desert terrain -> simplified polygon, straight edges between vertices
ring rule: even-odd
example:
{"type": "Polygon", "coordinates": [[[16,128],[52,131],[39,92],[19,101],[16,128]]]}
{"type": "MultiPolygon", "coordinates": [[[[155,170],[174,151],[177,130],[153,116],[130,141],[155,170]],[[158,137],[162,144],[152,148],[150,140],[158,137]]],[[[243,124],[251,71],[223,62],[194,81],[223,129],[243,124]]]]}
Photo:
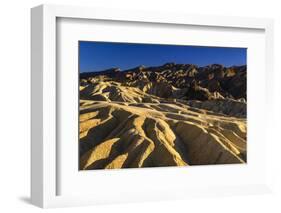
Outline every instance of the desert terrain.
{"type": "Polygon", "coordinates": [[[246,123],[247,105],[246,83],[247,79],[246,66],[237,66],[227,67],[217,64],[201,67],[190,64],[182,64],[168,63],[160,66],[152,67],[140,66],[132,69],[121,71],[118,67],[98,72],[80,73],[80,137],[79,146],[80,170],[107,169],[173,166],[182,166],[247,163],[247,127],[246,123]]]}

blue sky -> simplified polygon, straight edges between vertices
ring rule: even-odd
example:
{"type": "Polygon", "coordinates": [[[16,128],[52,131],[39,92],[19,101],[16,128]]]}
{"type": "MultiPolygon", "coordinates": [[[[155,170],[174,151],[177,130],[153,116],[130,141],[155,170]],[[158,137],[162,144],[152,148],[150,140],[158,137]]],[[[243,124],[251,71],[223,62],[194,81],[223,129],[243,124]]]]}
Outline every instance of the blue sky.
{"type": "Polygon", "coordinates": [[[114,67],[117,67],[123,70],[135,67],[140,65],[151,66],[158,66],[168,62],[172,62],[186,64],[194,64],[199,66],[203,66],[216,63],[226,66],[239,65],[245,65],[247,52],[246,48],[213,47],[191,46],[168,45],[154,44],[115,43],[111,42],[99,42],[79,41],[79,68],[81,72],[99,71],[114,67]]]}

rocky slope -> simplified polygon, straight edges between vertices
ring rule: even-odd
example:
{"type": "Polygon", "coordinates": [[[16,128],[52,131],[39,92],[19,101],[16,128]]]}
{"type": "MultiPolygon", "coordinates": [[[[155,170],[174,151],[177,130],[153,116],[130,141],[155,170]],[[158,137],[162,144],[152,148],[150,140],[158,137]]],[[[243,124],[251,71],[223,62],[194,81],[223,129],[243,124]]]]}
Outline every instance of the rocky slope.
{"type": "Polygon", "coordinates": [[[220,65],[213,65],[201,68],[193,65],[180,65],[172,63],[157,67],[147,67],[142,66],[124,71],[115,68],[99,72],[85,73],[80,74],[80,140],[79,144],[80,158],[80,169],[100,169],[174,166],[245,163],[247,154],[246,149],[246,66],[226,68],[220,65]]]}
{"type": "Polygon", "coordinates": [[[131,69],[123,71],[117,68],[114,68],[103,71],[97,72],[83,73],[79,75],[83,83],[93,81],[97,82],[101,79],[112,79],[113,81],[122,83],[122,84],[139,88],[145,92],[165,98],[174,98],[175,91],[179,90],[182,92],[175,98],[183,98],[199,100],[205,101],[203,100],[222,98],[238,99],[246,101],[246,78],[247,80],[246,66],[223,67],[222,65],[215,64],[204,67],[199,67],[189,64],[180,64],[168,63],[158,67],[147,67],[141,66],[131,69]]]}

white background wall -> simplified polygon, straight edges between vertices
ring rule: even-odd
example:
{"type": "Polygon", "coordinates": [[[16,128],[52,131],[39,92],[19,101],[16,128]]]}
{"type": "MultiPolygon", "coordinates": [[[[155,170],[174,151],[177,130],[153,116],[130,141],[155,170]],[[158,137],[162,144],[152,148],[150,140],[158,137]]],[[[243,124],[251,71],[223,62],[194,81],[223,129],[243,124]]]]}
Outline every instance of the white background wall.
{"type": "Polygon", "coordinates": [[[85,0],[76,1],[72,0],[41,1],[37,0],[10,0],[1,2],[0,13],[0,24],[1,28],[0,35],[0,92],[1,96],[0,111],[0,200],[0,212],[36,212],[41,210],[29,204],[30,152],[30,62],[30,8],[43,3],[68,4],[74,5],[110,7],[115,8],[161,11],[183,12],[195,14],[211,14],[236,16],[269,17],[275,19],[275,74],[274,78],[275,90],[271,92],[275,98],[275,129],[272,131],[275,139],[272,143],[272,168],[274,172],[274,193],[267,195],[234,197],[216,198],[207,198],[178,201],[150,203],[129,204],[75,208],[69,209],[55,209],[46,211],[59,212],[64,211],[75,212],[79,211],[88,212],[189,212],[197,212],[280,212],[281,208],[281,153],[281,139],[279,133],[281,129],[280,121],[281,97],[279,81],[281,81],[281,64],[280,60],[281,50],[281,14],[278,0],[263,0],[259,1],[235,0],[230,1],[222,0],[172,0],[168,1],[158,0],[85,0]]]}

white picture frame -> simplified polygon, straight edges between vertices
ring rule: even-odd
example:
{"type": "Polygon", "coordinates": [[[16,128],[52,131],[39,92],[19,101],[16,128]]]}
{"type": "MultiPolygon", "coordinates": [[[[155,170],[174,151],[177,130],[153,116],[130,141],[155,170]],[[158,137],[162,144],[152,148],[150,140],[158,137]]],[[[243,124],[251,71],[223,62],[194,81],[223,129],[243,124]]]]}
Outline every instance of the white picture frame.
{"type": "MultiPolygon", "coordinates": [[[[273,101],[269,92],[273,86],[268,76],[273,76],[273,21],[269,19],[207,16],[200,15],[155,13],[147,11],[133,11],[67,6],[42,5],[31,9],[31,48],[32,64],[31,77],[32,82],[31,95],[32,99],[31,108],[31,141],[31,200],[33,204],[44,208],[109,203],[150,200],[181,199],[190,197],[224,195],[262,193],[270,191],[270,170],[269,161],[265,161],[264,165],[255,171],[259,174],[264,174],[264,178],[257,179],[252,185],[248,181],[231,184],[220,183],[215,186],[208,185],[200,186],[200,182],[194,182],[194,187],[185,186],[181,189],[177,186],[170,186],[164,190],[159,190],[161,183],[146,194],[142,191],[125,190],[113,193],[109,195],[103,194],[98,190],[94,195],[83,194],[83,190],[79,195],[73,194],[65,195],[59,193],[59,185],[62,184],[59,176],[61,168],[59,164],[60,154],[57,143],[58,139],[57,123],[58,117],[58,90],[60,82],[57,77],[58,25],[58,19],[67,19],[112,21],[142,23],[152,23],[156,25],[179,26],[194,26],[225,29],[229,31],[234,30],[255,30],[263,32],[264,50],[263,58],[264,66],[261,70],[265,77],[264,82],[266,86],[260,90],[265,93],[264,105],[271,109],[273,101]]],[[[174,169],[165,169],[166,173],[161,173],[174,178],[172,174],[186,173],[184,168],[174,169]]],[[[270,130],[270,110],[260,119],[266,124],[266,128],[270,130]]],[[[146,175],[156,176],[161,169],[149,169],[142,172],[146,175]]],[[[108,181],[119,175],[121,171],[114,171],[105,179],[108,181]]],[[[122,172],[123,179],[132,174],[135,170],[122,172]]],[[[270,146],[270,140],[268,135],[264,135],[265,140],[263,145],[270,146]]],[[[197,170],[213,170],[203,166],[197,170]]],[[[255,86],[255,78],[251,85],[255,86]]],[[[90,178],[96,174],[92,173],[90,178]]],[[[129,189],[130,185],[124,187],[129,189]]],[[[187,177],[186,175],[179,178],[187,177]]]]}

